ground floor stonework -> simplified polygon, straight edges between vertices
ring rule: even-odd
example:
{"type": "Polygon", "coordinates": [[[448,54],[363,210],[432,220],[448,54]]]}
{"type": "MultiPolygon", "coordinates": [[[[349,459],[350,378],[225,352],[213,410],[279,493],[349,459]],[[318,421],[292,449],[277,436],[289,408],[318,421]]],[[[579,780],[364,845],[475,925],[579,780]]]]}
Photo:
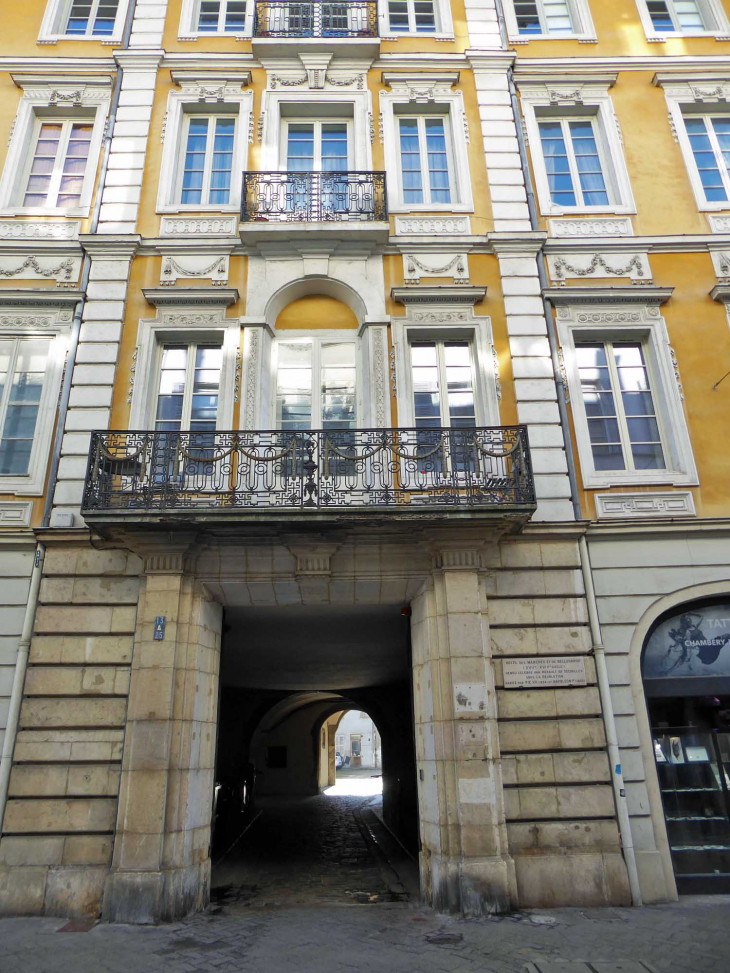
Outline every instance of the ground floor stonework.
{"type": "MultiPolygon", "coordinates": [[[[336,729],[345,711],[363,711],[373,720],[382,741],[382,825],[418,865],[417,898],[437,911],[474,917],[565,906],[628,906],[639,897],[646,904],[677,899],[661,796],[641,682],[641,657],[610,601],[625,554],[602,539],[588,541],[602,573],[597,592],[585,570],[585,525],[529,525],[518,533],[506,524],[388,521],[367,525],[238,524],[115,526],[98,534],[80,530],[46,532],[43,573],[0,845],[0,909],[4,915],[101,916],[112,922],[152,923],[178,920],[208,907],[224,836],[249,827],[257,805],[315,799],[334,782],[336,729]],[[579,674],[574,681],[519,680],[525,661],[579,674]],[[242,795],[241,819],[224,821],[222,796],[242,795]]],[[[250,863],[276,859],[276,825],[270,809],[250,863]]]]}

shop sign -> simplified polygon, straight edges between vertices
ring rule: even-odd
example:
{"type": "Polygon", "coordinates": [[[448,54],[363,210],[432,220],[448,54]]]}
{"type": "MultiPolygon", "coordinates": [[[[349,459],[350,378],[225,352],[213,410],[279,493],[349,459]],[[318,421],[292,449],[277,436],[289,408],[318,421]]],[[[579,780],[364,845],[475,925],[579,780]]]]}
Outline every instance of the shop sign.
{"type": "Polygon", "coordinates": [[[583,656],[575,657],[543,657],[524,659],[506,659],[502,661],[503,673],[503,683],[505,688],[521,688],[585,686],[587,682],[585,663],[583,656]]]}
{"type": "Polygon", "coordinates": [[[643,665],[644,678],[677,678],[691,676],[730,676],[730,601],[688,610],[665,620],[655,629],[647,643],[643,665]]]}

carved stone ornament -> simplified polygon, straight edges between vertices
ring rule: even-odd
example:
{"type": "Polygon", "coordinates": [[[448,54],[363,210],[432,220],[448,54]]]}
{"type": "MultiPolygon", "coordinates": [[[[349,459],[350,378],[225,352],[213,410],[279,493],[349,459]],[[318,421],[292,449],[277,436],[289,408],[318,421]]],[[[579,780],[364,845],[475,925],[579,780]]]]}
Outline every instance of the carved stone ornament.
{"type": "Polygon", "coordinates": [[[708,214],[708,220],[711,232],[714,233],[730,233],[730,216],[725,216],[710,214],[708,214]]]}
{"type": "Polygon", "coordinates": [[[628,255],[618,255],[609,262],[603,254],[594,253],[568,259],[562,255],[548,257],[548,261],[552,278],[559,281],[569,278],[602,277],[627,277],[631,279],[651,279],[651,273],[648,267],[648,259],[646,254],[636,253],[628,255]],[[579,258],[588,259],[588,263],[583,266],[577,265],[579,258]]]}
{"type": "Polygon", "coordinates": [[[388,413],[387,402],[386,355],[386,339],[384,327],[374,327],[372,331],[372,368],[374,391],[374,403],[375,423],[377,428],[385,428],[387,424],[387,417],[388,413]]]}
{"type": "Polygon", "coordinates": [[[226,236],[236,235],[237,221],[236,216],[219,217],[162,217],[159,234],[164,237],[175,237],[226,236]]]}
{"type": "Polygon", "coordinates": [[[443,96],[452,94],[453,86],[459,82],[459,72],[446,72],[435,74],[422,73],[412,75],[396,73],[384,72],[383,77],[384,83],[388,85],[394,93],[407,96],[409,102],[424,104],[435,101],[443,96]]]}
{"type": "Polygon", "coordinates": [[[624,237],[633,235],[633,227],[629,217],[615,218],[553,219],[549,221],[551,236],[558,238],[613,237],[624,237]]]}
{"type": "Polygon", "coordinates": [[[204,279],[210,279],[213,286],[222,286],[228,283],[229,265],[229,255],[222,255],[211,260],[209,254],[187,254],[183,257],[178,258],[170,255],[163,256],[160,282],[160,286],[173,286],[179,278],[204,279]]]}
{"type": "Polygon", "coordinates": [[[451,277],[455,283],[469,283],[469,275],[467,259],[466,254],[459,254],[430,253],[426,255],[404,254],[403,258],[404,266],[404,283],[409,284],[416,284],[420,282],[421,277],[451,277]]]}
{"type": "Polygon", "coordinates": [[[255,421],[257,390],[257,384],[261,338],[261,328],[256,327],[247,329],[248,337],[245,399],[244,420],[243,427],[248,430],[255,428],[255,421]]]}
{"type": "Polygon", "coordinates": [[[661,518],[683,516],[696,516],[696,511],[691,491],[672,490],[664,492],[619,493],[613,492],[595,494],[596,512],[599,520],[661,518]]]}
{"type": "Polygon", "coordinates": [[[17,256],[0,256],[0,278],[15,278],[31,280],[55,278],[58,286],[70,286],[78,280],[81,262],[81,258],[70,257],[59,261],[58,258],[48,257],[41,258],[31,255],[24,259],[17,256]]]}
{"type": "Polygon", "coordinates": [[[550,104],[556,105],[569,104],[582,104],[583,96],[583,85],[573,88],[548,88],[548,95],[550,104]]]}
{"type": "Polygon", "coordinates": [[[14,220],[0,220],[0,240],[74,240],[78,238],[80,226],[80,221],[70,221],[57,222],[42,220],[14,220]]]}
{"type": "Polygon", "coordinates": [[[436,217],[407,217],[396,216],[396,233],[406,235],[440,236],[447,235],[470,235],[470,222],[469,217],[456,217],[452,216],[436,217]]]}

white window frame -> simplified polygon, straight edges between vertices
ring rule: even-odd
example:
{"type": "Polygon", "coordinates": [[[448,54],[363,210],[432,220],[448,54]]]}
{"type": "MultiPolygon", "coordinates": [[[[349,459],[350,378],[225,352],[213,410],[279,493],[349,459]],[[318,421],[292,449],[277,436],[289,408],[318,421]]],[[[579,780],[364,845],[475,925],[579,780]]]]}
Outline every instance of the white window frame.
{"type": "Polygon", "coordinates": [[[54,43],[60,40],[67,40],[75,42],[91,42],[107,44],[117,44],[121,42],[128,7],[130,0],[119,0],[115,22],[112,34],[108,35],[88,35],[66,34],[65,29],[72,5],[72,0],[49,0],[41,26],[38,39],[39,43],[54,43]]]}
{"type": "Polygon", "coordinates": [[[408,305],[405,317],[391,317],[391,328],[396,370],[397,406],[400,427],[415,427],[413,381],[411,365],[411,343],[419,341],[469,341],[472,348],[476,422],[477,427],[500,425],[499,386],[490,317],[475,316],[472,307],[461,305],[416,308],[408,305]]]}
{"type": "MultiPolygon", "coordinates": [[[[730,95],[730,82],[710,83],[701,79],[693,80],[678,80],[669,76],[658,74],[654,83],[664,89],[671,124],[684,158],[685,165],[699,212],[717,212],[730,210],[730,176],[726,188],[728,195],[727,201],[707,201],[692,150],[685,124],[685,117],[698,116],[726,115],[730,120],[730,114],[726,100],[730,95]]],[[[721,172],[725,171],[721,161],[721,172]]]]}
{"type": "Polygon", "coordinates": [[[286,172],[286,143],[281,139],[285,121],[310,122],[315,119],[325,121],[341,121],[345,118],[350,124],[348,131],[348,155],[352,162],[352,171],[373,171],[372,148],[369,136],[369,116],[372,111],[372,97],[369,91],[341,91],[328,88],[325,92],[314,90],[287,91],[269,90],[264,92],[262,100],[262,113],[264,120],[262,133],[260,171],[267,172],[286,172]],[[329,107],[326,116],[318,110],[325,103],[329,107]]]}
{"type": "MultiPolygon", "coordinates": [[[[339,329],[308,330],[288,329],[279,329],[276,333],[271,350],[271,398],[269,412],[269,424],[266,428],[277,429],[277,409],[278,347],[280,343],[290,343],[298,341],[308,341],[318,345],[317,351],[312,355],[313,401],[315,388],[319,386],[319,377],[315,378],[314,363],[321,364],[321,345],[332,343],[352,343],[355,347],[356,395],[356,412],[355,429],[368,428],[363,419],[365,414],[363,390],[363,377],[365,373],[363,358],[363,343],[355,330],[339,329]]],[[[312,428],[321,428],[321,425],[313,425],[312,428]]]]}
{"type": "Polygon", "coordinates": [[[403,37],[417,37],[426,39],[447,40],[455,39],[454,29],[451,5],[447,0],[434,0],[434,6],[437,28],[436,32],[418,32],[414,29],[407,32],[395,32],[390,29],[388,10],[388,0],[379,0],[379,33],[381,39],[394,40],[403,37]]]}
{"type": "Polygon", "coordinates": [[[530,146],[536,186],[542,215],[553,216],[584,214],[634,214],[636,210],[617,121],[609,91],[610,84],[584,84],[578,83],[534,84],[524,81],[519,84],[522,108],[530,146]],[[552,202],[538,123],[543,120],[572,119],[584,118],[589,116],[594,119],[598,147],[610,202],[604,206],[563,206],[552,202]]]}
{"type": "Polygon", "coordinates": [[[354,120],[351,116],[339,118],[335,117],[309,116],[286,116],[281,119],[279,155],[280,165],[280,172],[288,171],[287,161],[288,157],[288,128],[290,124],[311,124],[315,127],[313,132],[314,152],[314,164],[312,172],[321,172],[322,130],[322,124],[345,122],[347,130],[347,171],[355,171],[354,155],[355,145],[354,120]]]}
{"type": "Polygon", "coordinates": [[[560,344],[562,348],[584,487],[590,489],[618,486],[653,485],[698,485],[698,478],[666,324],[657,307],[642,305],[610,306],[591,307],[589,316],[579,306],[559,307],[557,321],[560,344]],[[595,470],[575,350],[575,342],[643,342],[646,365],[650,376],[655,411],[660,429],[666,469],[629,471],[599,471],[595,470]]]}
{"type": "Polygon", "coordinates": [[[51,339],[37,417],[33,444],[27,473],[22,475],[0,475],[0,493],[21,495],[41,496],[44,490],[47,468],[51,450],[51,441],[57,416],[57,403],[70,340],[73,312],[67,308],[48,310],[13,308],[11,313],[4,313],[0,306],[0,339],[37,338],[51,339]]]}
{"type": "Polygon", "coordinates": [[[252,37],[254,15],[256,0],[246,0],[246,8],[244,28],[240,31],[227,31],[219,29],[215,32],[198,30],[200,0],[183,0],[181,14],[178,40],[191,40],[208,37],[247,38],[252,37]]]}
{"type": "Polygon", "coordinates": [[[458,81],[458,75],[391,75],[385,72],[384,82],[390,85],[392,91],[381,93],[380,103],[383,119],[385,169],[389,176],[388,208],[391,213],[439,212],[474,212],[468,150],[468,131],[462,92],[451,87],[458,81]],[[418,114],[446,116],[447,120],[447,152],[454,167],[450,173],[451,203],[403,203],[401,186],[402,182],[398,116],[411,117],[418,114]]]}
{"type": "Polygon", "coordinates": [[[88,216],[94,192],[104,125],[108,112],[111,88],[111,77],[69,79],[45,81],[15,75],[13,81],[23,89],[0,183],[0,216],[62,216],[78,218],[88,216]],[[22,204],[40,120],[58,120],[91,121],[93,128],[80,202],[78,206],[71,208],[47,207],[27,207],[22,204]]]}
{"type": "MultiPolygon", "coordinates": [[[[698,4],[703,21],[707,26],[705,31],[685,32],[680,29],[670,32],[658,31],[654,25],[648,9],[646,0],[636,0],[639,16],[648,42],[663,42],[675,38],[714,37],[718,40],[730,40],[730,22],[722,4],[721,0],[698,0],[698,4]]],[[[672,0],[667,0],[667,5],[671,7],[672,0]]]]}
{"type": "Polygon", "coordinates": [[[240,123],[238,113],[221,111],[209,113],[184,111],[181,121],[180,147],[172,201],[182,210],[229,208],[234,194],[234,184],[237,178],[240,182],[241,169],[237,164],[238,131],[240,123]],[[234,118],[235,122],[229,196],[229,202],[225,204],[205,202],[195,203],[185,203],[181,202],[185,166],[186,150],[189,132],[190,120],[197,117],[207,118],[209,123],[206,141],[203,181],[201,192],[201,199],[206,196],[210,198],[211,188],[212,160],[213,156],[216,125],[218,118],[234,118]]]}
{"type": "MultiPolygon", "coordinates": [[[[519,32],[516,14],[513,0],[505,0],[504,7],[505,20],[509,39],[511,43],[528,43],[532,40],[567,40],[577,39],[583,41],[596,41],[597,37],[588,0],[567,0],[574,31],[570,33],[553,34],[545,33],[526,35],[519,32]]],[[[542,0],[536,0],[538,7],[542,8],[542,0]]]]}
{"type": "Polygon", "coordinates": [[[452,203],[431,203],[430,171],[428,163],[427,140],[425,119],[430,118],[441,118],[444,123],[444,135],[446,147],[448,182],[448,190],[452,199],[457,193],[455,160],[454,155],[454,143],[451,120],[447,112],[442,113],[404,112],[395,114],[394,120],[398,159],[397,176],[397,185],[398,201],[404,201],[403,171],[402,167],[400,123],[401,119],[416,119],[418,128],[419,157],[423,203],[403,203],[403,205],[416,208],[422,207],[427,208],[450,206],[452,203]],[[424,197],[430,197],[427,202],[424,197]]]}
{"type": "Polygon", "coordinates": [[[241,90],[250,80],[250,72],[228,72],[226,77],[215,75],[209,76],[187,72],[173,72],[173,80],[183,89],[169,93],[156,209],[158,213],[205,212],[223,213],[240,211],[242,174],[246,170],[254,92],[241,90]],[[228,204],[193,203],[180,203],[180,196],[187,126],[185,122],[187,113],[204,115],[208,117],[219,115],[236,115],[236,120],[230,197],[228,204]]]}
{"type": "Polygon", "coordinates": [[[241,337],[240,318],[226,318],[224,309],[218,307],[198,308],[191,315],[189,306],[178,308],[161,308],[157,319],[140,319],[137,338],[137,356],[128,427],[133,430],[154,430],[156,405],[159,388],[159,366],[163,346],[167,344],[188,344],[193,341],[204,344],[221,344],[223,350],[216,429],[229,430],[233,428],[234,399],[241,337]]]}

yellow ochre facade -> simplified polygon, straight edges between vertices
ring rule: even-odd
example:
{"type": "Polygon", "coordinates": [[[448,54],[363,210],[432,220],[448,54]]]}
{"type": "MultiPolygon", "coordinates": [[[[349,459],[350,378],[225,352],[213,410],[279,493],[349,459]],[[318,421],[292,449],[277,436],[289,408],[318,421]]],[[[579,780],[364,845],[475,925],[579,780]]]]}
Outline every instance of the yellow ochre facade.
{"type": "MultiPolygon", "coordinates": [[[[215,881],[214,789],[305,731],[325,741],[295,779],[319,788],[335,771],[325,728],[344,708],[367,711],[382,739],[385,823],[418,858],[422,901],[441,911],[473,916],[527,907],[647,904],[730,889],[730,232],[730,4],[724,0],[347,0],[90,0],[27,0],[4,26],[0,56],[0,914],[94,915],[125,922],[171,921],[206,906],[215,881]]],[[[267,763],[261,793],[288,794],[295,778],[267,763]]]]}

